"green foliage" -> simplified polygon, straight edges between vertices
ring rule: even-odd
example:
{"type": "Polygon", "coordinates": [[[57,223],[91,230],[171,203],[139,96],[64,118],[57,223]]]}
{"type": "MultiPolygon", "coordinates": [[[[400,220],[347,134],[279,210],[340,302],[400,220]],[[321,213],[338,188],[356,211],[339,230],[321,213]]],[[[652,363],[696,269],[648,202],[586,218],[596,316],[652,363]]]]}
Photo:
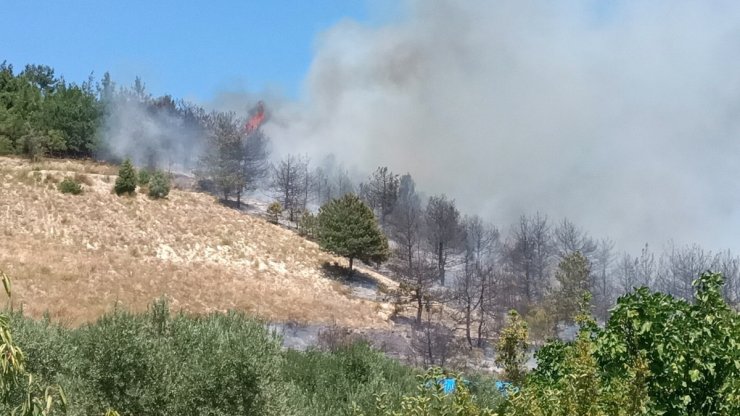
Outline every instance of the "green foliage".
{"type": "Polygon", "coordinates": [[[0,135],[0,155],[7,155],[14,154],[16,150],[15,149],[13,142],[10,138],[1,134],[0,135]]]}
{"type": "Polygon", "coordinates": [[[389,253],[388,240],[379,228],[377,221],[371,209],[364,204],[360,198],[353,194],[348,194],[340,198],[333,200],[321,207],[318,216],[318,235],[321,248],[343,257],[348,257],[351,271],[353,259],[357,258],[367,262],[371,261],[380,262],[387,260],[389,253]]]}
{"type": "Polygon", "coordinates": [[[589,291],[590,283],[590,265],[588,259],[581,253],[577,251],[565,257],[559,264],[558,269],[555,274],[555,278],[558,282],[560,287],[557,293],[553,297],[557,320],[572,323],[578,310],[579,303],[584,293],[589,291]]]}
{"type": "MultiPolygon", "coordinates": [[[[457,385],[454,394],[444,394],[439,381],[449,376],[436,367],[415,382],[412,371],[362,343],[340,345],[333,351],[282,351],[279,338],[267,331],[263,324],[238,313],[192,316],[170,313],[166,300],[155,302],[145,314],[132,314],[117,309],[93,323],[74,330],[13,315],[0,315],[0,409],[1,413],[29,416],[53,415],[64,411],[73,416],[101,414],[101,409],[118,409],[121,416],[202,414],[207,415],[339,415],[400,416],[433,415],[601,416],[668,415],[740,415],[740,329],[737,312],[730,309],[722,299],[722,278],[719,274],[705,273],[696,282],[695,304],[642,289],[621,298],[605,328],[600,330],[588,313],[588,295],[579,302],[579,334],[572,343],[552,342],[537,352],[538,367],[517,383],[518,391],[510,390],[505,400],[492,391],[484,379],[479,386],[469,385],[456,375],[457,385]]],[[[526,336],[526,325],[516,313],[510,313],[510,325],[501,333],[498,352],[508,372],[520,371],[526,336]]],[[[11,281],[0,272],[8,294],[11,281]]]]}
{"type": "Polygon", "coordinates": [[[64,147],[57,154],[71,156],[89,156],[95,151],[98,145],[96,131],[101,114],[95,96],[88,83],[81,86],[60,82],[52,94],[43,97],[36,123],[44,129],[58,131],[64,147]]]}
{"type": "Polygon", "coordinates": [[[298,229],[299,235],[306,237],[310,239],[314,239],[317,237],[318,225],[318,217],[311,212],[305,211],[301,217],[298,223],[298,229]]]}
{"type": "MultiPolygon", "coordinates": [[[[301,414],[318,416],[329,415],[352,415],[352,405],[365,409],[374,409],[376,395],[383,394],[385,398],[385,405],[389,408],[398,408],[403,392],[412,391],[416,384],[416,380],[410,368],[386,357],[381,352],[371,349],[366,343],[356,343],[339,347],[334,352],[325,352],[317,350],[310,350],[306,352],[290,351],[286,352],[286,362],[283,372],[286,382],[294,385],[302,393],[294,398],[299,408],[305,409],[301,414]]],[[[371,411],[367,414],[378,414],[371,411]]]]}
{"type": "MultiPolygon", "coordinates": [[[[400,410],[395,410],[389,406],[387,394],[377,395],[375,409],[377,415],[388,416],[445,416],[449,415],[466,416],[492,416],[496,415],[491,409],[483,408],[477,404],[474,396],[459,375],[447,375],[439,368],[432,368],[426,374],[419,376],[420,382],[416,394],[403,396],[400,406],[400,410]],[[448,377],[455,379],[456,386],[453,394],[445,394],[440,381],[448,377]]],[[[355,405],[354,415],[359,416],[368,415],[355,405]]]]}
{"type": "Polygon", "coordinates": [[[279,218],[283,210],[282,206],[279,202],[275,201],[268,206],[267,211],[268,221],[274,224],[278,224],[279,218]]]}
{"type": "Polygon", "coordinates": [[[177,415],[188,414],[227,415],[272,415],[293,414],[288,402],[293,387],[282,384],[281,373],[284,361],[278,339],[270,334],[262,324],[237,313],[218,314],[196,317],[170,314],[166,302],[160,300],[145,314],[131,314],[117,309],[93,324],[74,330],[35,323],[18,317],[18,322],[23,329],[19,335],[24,345],[30,345],[43,361],[30,363],[35,367],[45,367],[44,378],[64,382],[70,395],[69,413],[73,415],[88,415],[101,414],[101,409],[117,409],[121,415],[177,415]]]}
{"type": "MultiPolygon", "coordinates": [[[[10,328],[10,318],[5,315],[0,315],[0,377],[0,409],[13,416],[52,416],[60,413],[66,413],[67,402],[63,389],[58,385],[45,385],[37,380],[32,373],[28,372],[26,368],[26,354],[14,343],[10,328]]],[[[4,272],[0,271],[0,277],[7,296],[11,298],[11,280],[4,272]]]]}
{"type": "MultiPolygon", "coordinates": [[[[740,413],[740,327],[737,312],[731,310],[723,300],[721,291],[722,275],[706,272],[696,282],[695,304],[660,293],[650,293],[645,287],[619,299],[604,330],[598,329],[593,320],[582,313],[578,320],[582,328],[576,340],[568,344],[557,342],[547,345],[537,353],[538,367],[528,378],[520,394],[514,396],[507,407],[511,414],[532,415],[651,415],[658,414],[681,415],[734,415],[740,413]]],[[[585,310],[587,302],[581,302],[581,311],[585,310]]]]}
{"type": "Polygon", "coordinates": [[[554,329],[556,326],[556,320],[552,310],[553,308],[548,300],[544,300],[541,304],[530,308],[525,317],[529,332],[529,338],[533,341],[544,341],[554,337],[554,329]]]}
{"type": "Polygon", "coordinates": [[[58,190],[63,193],[67,193],[75,195],[82,193],[82,188],[81,184],[74,179],[68,177],[58,184],[58,190]]]}
{"type": "Polygon", "coordinates": [[[144,186],[149,184],[150,179],[151,175],[147,169],[140,169],[138,173],[138,177],[137,181],[139,186],[144,186]]]}
{"type": "Polygon", "coordinates": [[[500,332],[497,348],[497,352],[496,363],[504,368],[506,378],[511,382],[517,384],[522,380],[525,374],[525,370],[524,366],[526,359],[528,333],[527,324],[514,309],[508,312],[509,324],[500,332]]]}
{"type": "Polygon", "coordinates": [[[538,366],[529,376],[520,393],[514,394],[512,398],[502,409],[507,414],[541,416],[547,415],[558,416],[583,415],[594,416],[620,415],[627,416],[645,414],[648,399],[646,390],[641,382],[644,378],[644,367],[627,367],[617,378],[606,378],[597,360],[594,338],[598,329],[592,317],[587,314],[589,296],[585,296],[580,303],[580,313],[576,319],[582,327],[575,341],[567,344],[560,341],[555,341],[540,349],[536,355],[538,366]]]}
{"type": "Polygon", "coordinates": [[[208,145],[200,159],[201,168],[196,175],[202,180],[209,180],[222,195],[224,200],[228,200],[229,196],[241,193],[251,178],[247,177],[244,169],[245,145],[241,126],[234,113],[213,113],[208,138],[208,145]]]}
{"type": "Polygon", "coordinates": [[[637,359],[644,360],[650,375],[644,380],[650,397],[654,402],[652,411],[673,414],[740,414],[740,321],[738,313],[729,308],[722,298],[721,289],[723,283],[721,275],[707,272],[695,282],[696,292],[694,304],[659,293],[651,293],[645,288],[620,298],[603,333],[599,335],[597,356],[600,363],[609,376],[616,378],[625,367],[634,366],[637,359]]]}
{"type": "Polygon", "coordinates": [[[148,194],[150,198],[156,199],[166,198],[170,191],[170,180],[168,175],[161,171],[155,171],[150,180],[149,181],[149,185],[148,194]]]}
{"type": "Polygon", "coordinates": [[[97,146],[97,130],[101,115],[97,101],[90,82],[80,85],[68,84],[55,76],[52,68],[41,65],[28,65],[22,72],[15,74],[11,65],[1,64],[0,70],[0,152],[5,154],[15,152],[23,153],[36,160],[46,154],[61,156],[91,156],[97,146]]]}
{"type": "Polygon", "coordinates": [[[114,186],[114,190],[117,195],[127,194],[131,195],[134,194],[137,184],[136,172],[131,161],[127,158],[121,166],[114,186]]]}
{"type": "Polygon", "coordinates": [[[29,129],[27,133],[20,138],[20,142],[23,153],[27,155],[32,161],[37,161],[49,154],[58,154],[67,148],[60,132],[53,130],[44,132],[33,129],[29,129]]]}
{"type": "MultiPolygon", "coordinates": [[[[389,408],[398,409],[403,393],[412,391],[416,383],[412,370],[361,343],[342,346],[333,352],[311,351],[282,351],[279,338],[267,331],[262,323],[238,313],[192,316],[170,313],[167,300],[158,300],[144,314],[133,314],[117,309],[91,324],[75,329],[69,329],[43,321],[36,321],[13,315],[13,324],[18,330],[16,336],[31,358],[27,362],[27,369],[37,372],[39,380],[63,384],[69,396],[68,413],[72,415],[100,415],[102,409],[117,409],[121,416],[204,414],[209,415],[351,415],[353,402],[371,409],[376,395],[387,393],[389,408]]],[[[14,397],[22,398],[25,390],[18,386],[13,389],[14,397]]]]}

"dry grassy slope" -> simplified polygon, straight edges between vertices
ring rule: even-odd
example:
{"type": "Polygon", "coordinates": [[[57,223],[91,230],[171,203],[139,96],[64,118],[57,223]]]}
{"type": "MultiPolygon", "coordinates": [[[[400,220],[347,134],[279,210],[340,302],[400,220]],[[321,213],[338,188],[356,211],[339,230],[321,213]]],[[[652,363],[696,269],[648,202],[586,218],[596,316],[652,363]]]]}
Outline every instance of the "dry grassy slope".
{"type": "Polygon", "coordinates": [[[21,304],[28,315],[39,316],[48,311],[52,318],[73,325],[92,320],[119,302],[129,309],[142,310],[154,299],[167,295],[174,308],[195,312],[234,309],[245,310],[271,320],[293,320],[301,322],[332,322],[357,328],[381,328],[389,326],[390,305],[352,298],[347,287],[323,276],[321,263],[341,260],[320,251],[317,246],[289,231],[222,206],[205,194],[173,190],[167,200],[154,201],[140,194],[135,197],[119,197],[111,193],[115,172],[111,167],[89,163],[50,161],[32,165],[21,160],[0,157],[0,266],[14,278],[14,306],[21,304]],[[56,190],[56,182],[76,172],[88,183],[82,196],[64,195],[56,190]]]}

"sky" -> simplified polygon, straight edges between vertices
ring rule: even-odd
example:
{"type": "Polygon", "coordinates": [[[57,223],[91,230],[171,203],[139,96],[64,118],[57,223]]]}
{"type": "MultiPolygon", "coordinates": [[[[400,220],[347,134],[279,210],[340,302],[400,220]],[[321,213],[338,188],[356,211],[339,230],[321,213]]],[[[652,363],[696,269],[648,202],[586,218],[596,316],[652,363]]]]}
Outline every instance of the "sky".
{"type": "Polygon", "coordinates": [[[209,100],[220,89],[263,91],[267,90],[290,97],[299,96],[302,82],[311,62],[314,42],[318,34],[343,19],[370,21],[380,18],[382,7],[374,7],[370,13],[364,0],[262,0],[204,1],[160,0],[155,1],[29,0],[19,1],[1,0],[3,16],[0,27],[0,61],[7,60],[19,69],[28,63],[47,64],[70,81],[82,82],[93,72],[98,79],[108,70],[114,79],[128,85],[138,74],[155,95],[168,94],[197,101],[209,100]]]}
{"type": "Polygon", "coordinates": [[[49,64],[69,80],[83,81],[92,70],[99,76],[106,70],[121,84],[141,75],[153,95],[169,94],[222,109],[242,111],[264,97],[271,115],[263,130],[273,141],[275,158],[291,153],[307,154],[317,162],[329,151],[353,171],[367,173],[382,165],[402,174],[409,171],[427,194],[445,193],[456,201],[463,212],[482,216],[505,230],[522,214],[544,213],[555,223],[566,216],[598,238],[611,237],[621,250],[637,253],[646,242],[659,251],[671,239],[678,245],[697,243],[714,251],[728,248],[740,253],[740,74],[740,3],[735,0],[560,0],[287,0],[190,2],[186,1],[0,1],[4,15],[0,27],[0,57],[19,67],[29,62],[49,64]]]}

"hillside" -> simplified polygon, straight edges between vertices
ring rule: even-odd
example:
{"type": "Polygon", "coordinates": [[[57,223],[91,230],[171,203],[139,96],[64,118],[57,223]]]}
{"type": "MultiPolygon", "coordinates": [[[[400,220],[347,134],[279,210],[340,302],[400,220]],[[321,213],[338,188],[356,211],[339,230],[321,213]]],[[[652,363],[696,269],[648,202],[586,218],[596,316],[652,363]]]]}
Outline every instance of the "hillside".
{"type": "Polygon", "coordinates": [[[354,297],[349,287],[326,276],[322,268],[323,264],[344,261],[320,251],[317,245],[285,229],[218,204],[211,195],[174,189],[166,200],[152,200],[141,194],[131,197],[119,197],[111,192],[116,170],[109,166],[79,161],[47,161],[33,164],[21,159],[0,158],[0,265],[14,277],[14,308],[22,307],[28,315],[38,317],[47,312],[52,319],[72,326],[93,320],[117,304],[133,310],[144,310],[155,298],[169,297],[173,309],[194,312],[221,311],[231,309],[243,310],[269,320],[308,323],[332,323],[355,328],[388,328],[391,305],[354,297]],[[75,175],[84,183],[84,193],[78,196],[61,194],[55,185],[65,177],[75,175]]]}

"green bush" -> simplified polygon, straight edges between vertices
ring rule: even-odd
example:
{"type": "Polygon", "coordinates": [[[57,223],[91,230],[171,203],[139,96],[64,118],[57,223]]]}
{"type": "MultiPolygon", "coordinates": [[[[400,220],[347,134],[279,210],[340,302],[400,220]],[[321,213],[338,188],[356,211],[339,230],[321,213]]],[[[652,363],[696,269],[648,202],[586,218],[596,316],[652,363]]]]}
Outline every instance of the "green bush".
{"type": "Polygon", "coordinates": [[[282,206],[279,202],[275,201],[268,206],[267,211],[268,221],[274,224],[278,224],[279,218],[283,210],[282,206]]]}
{"type": "Polygon", "coordinates": [[[134,194],[137,184],[136,172],[130,160],[126,159],[121,166],[114,186],[114,190],[117,195],[127,194],[131,195],[134,194]]]}
{"type": "Polygon", "coordinates": [[[150,180],[151,175],[150,175],[149,171],[145,169],[141,169],[138,174],[138,185],[141,186],[148,185],[150,180]]]}
{"type": "MultiPolygon", "coordinates": [[[[375,396],[385,394],[389,408],[399,409],[402,395],[413,392],[416,384],[413,370],[362,344],[345,345],[334,352],[310,351],[282,351],[280,339],[266,330],[263,324],[239,313],[215,314],[196,316],[170,313],[166,301],[157,301],[146,313],[136,314],[115,310],[91,324],[75,329],[69,329],[44,321],[36,321],[17,315],[13,316],[14,337],[28,354],[27,368],[36,372],[41,379],[62,385],[69,399],[68,415],[101,415],[101,409],[116,408],[122,416],[177,415],[197,414],[210,415],[304,415],[308,416],[351,415],[353,403],[368,409],[367,415],[374,414],[375,396]]],[[[23,389],[18,389],[17,397],[22,398],[23,389]]]]}
{"type": "Polygon", "coordinates": [[[154,199],[158,199],[167,197],[170,191],[170,182],[169,178],[165,173],[160,171],[156,171],[151,177],[149,181],[149,186],[148,193],[149,197],[154,199]]]}
{"type": "Polygon", "coordinates": [[[695,304],[660,293],[650,293],[647,288],[642,288],[619,299],[604,330],[597,328],[592,318],[578,318],[582,328],[574,343],[551,343],[537,352],[538,367],[527,379],[521,394],[515,395],[508,405],[508,414],[525,415],[617,415],[630,416],[643,414],[694,415],[740,415],[740,320],[737,313],[729,308],[721,296],[722,276],[707,272],[696,281],[695,304]]]}
{"type": "MultiPolygon", "coordinates": [[[[377,395],[373,414],[384,416],[446,416],[450,415],[463,416],[496,416],[492,409],[479,405],[477,398],[471,391],[464,380],[460,375],[446,373],[440,368],[432,368],[425,374],[419,376],[420,384],[415,394],[408,394],[403,396],[400,403],[401,413],[389,405],[387,394],[377,395]],[[448,378],[455,378],[455,389],[453,393],[446,394],[440,381],[448,378]]],[[[365,408],[355,405],[354,407],[355,415],[362,416],[370,415],[365,408]]]]}
{"type": "Polygon", "coordinates": [[[501,332],[499,336],[499,341],[497,345],[497,352],[496,363],[503,367],[505,375],[509,381],[518,384],[521,382],[525,374],[526,352],[528,348],[528,331],[527,324],[514,309],[508,312],[508,325],[501,332]]]}
{"type": "Polygon", "coordinates": [[[310,212],[306,211],[301,217],[298,224],[298,229],[299,235],[303,236],[309,239],[313,239],[317,238],[318,226],[318,217],[310,212]]]}
{"type": "MultiPolygon", "coordinates": [[[[59,385],[49,384],[41,377],[29,371],[27,356],[21,348],[13,341],[10,316],[0,313],[0,337],[1,341],[0,368],[0,412],[4,414],[24,416],[51,416],[65,413],[67,405],[66,397],[63,390],[59,385]]],[[[0,270],[0,279],[4,290],[8,297],[12,296],[10,277],[0,270]]],[[[62,354],[54,354],[54,358],[58,358],[62,354]]]]}
{"type": "Polygon", "coordinates": [[[58,186],[58,190],[63,193],[67,194],[67,193],[75,195],[82,193],[82,187],[79,182],[72,178],[66,178],[61,182],[60,182],[58,186]]]}
{"type": "Polygon", "coordinates": [[[417,383],[412,369],[384,356],[381,352],[374,350],[366,343],[360,342],[338,348],[335,352],[312,350],[305,352],[287,351],[285,365],[283,371],[285,382],[296,386],[302,395],[296,397],[300,408],[304,409],[301,414],[313,416],[334,415],[352,415],[353,404],[362,409],[367,409],[366,414],[378,414],[373,411],[377,396],[383,394],[388,409],[399,409],[402,394],[414,391],[417,383]]]}
{"type": "Polygon", "coordinates": [[[0,155],[7,155],[14,154],[15,152],[15,147],[12,141],[9,137],[2,135],[0,135],[0,155]]]}
{"type": "MultiPolygon", "coordinates": [[[[537,353],[538,367],[505,398],[493,391],[491,380],[481,380],[468,386],[459,381],[457,393],[444,396],[439,387],[440,369],[431,370],[419,383],[411,370],[363,343],[338,346],[334,351],[282,351],[280,339],[265,329],[264,324],[239,313],[199,315],[171,314],[165,301],[156,302],[146,313],[133,314],[116,309],[92,324],[73,329],[12,314],[13,342],[25,352],[25,371],[35,374],[36,388],[10,380],[4,402],[0,400],[0,414],[7,414],[31,392],[36,403],[44,396],[38,385],[61,386],[67,391],[69,416],[100,415],[103,409],[116,408],[122,416],[179,415],[365,415],[369,416],[470,415],[564,416],[568,415],[631,416],[643,414],[740,415],[740,325],[737,312],[728,308],[721,296],[721,276],[707,273],[698,280],[694,304],[642,289],[621,298],[603,330],[582,312],[578,320],[581,330],[575,341],[550,343],[537,353]]],[[[522,321],[512,318],[510,343],[516,347],[522,338],[522,321]]],[[[513,364],[521,362],[513,347],[513,364]]]]}
{"type": "Polygon", "coordinates": [[[68,329],[15,316],[12,324],[18,328],[18,342],[30,351],[28,367],[39,371],[41,376],[64,386],[69,396],[69,415],[95,415],[108,408],[117,409],[122,416],[177,415],[192,414],[215,415],[275,415],[292,414],[289,398],[296,394],[292,386],[282,382],[282,369],[285,361],[280,346],[280,340],[268,332],[262,324],[239,313],[217,314],[195,317],[180,314],[171,317],[166,303],[158,302],[146,314],[134,314],[119,310],[106,315],[94,323],[78,329],[68,329]]]}

